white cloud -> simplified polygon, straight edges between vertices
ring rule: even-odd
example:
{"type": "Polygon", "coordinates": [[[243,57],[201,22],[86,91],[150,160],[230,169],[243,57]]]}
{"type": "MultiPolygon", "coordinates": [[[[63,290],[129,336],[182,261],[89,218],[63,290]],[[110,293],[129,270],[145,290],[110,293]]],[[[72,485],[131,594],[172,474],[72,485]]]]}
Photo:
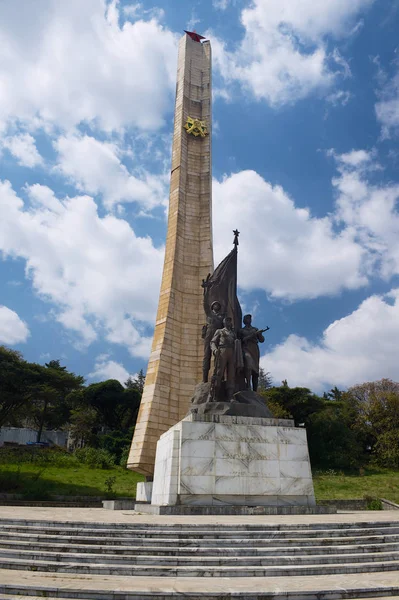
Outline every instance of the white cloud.
{"type": "MultiPolygon", "coordinates": [[[[117,343],[125,346],[129,348],[132,355],[138,357],[147,358],[150,354],[151,349],[152,337],[150,337],[143,335],[134,323],[132,319],[128,317],[122,319],[118,316],[114,319],[109,317],[108,326],[107,340],[113,343],[117,343]]],[[[156,290],[153,302],[157,302],[158,290],[156,290]]]]}
{"type": "Polygon", "coordinates": [[[195,31],[195,27],[200,23],[201,23],[201,19],[199,19],[196,12],[194,8],[192,8],[191,13],[191,15],[189,20],[187,23],[187,30],[190,31],[195,31]]]}
{"type": "Polygon", "coordinates": [[[342,70],[342,74],[343,78],[350,78],[352,75],[350,67],[348,62],[341,54],[337,48],[334,48],[333,52],[332,53],[332,58],[338,66],[340,66],[342,70]]]}
{"type": "Polygon", "coordinates": [[[67,129],[82,122],[87,122],[106,130],[118,129],[128,126],[154,130],[160,127],[170,106],[175,85],[176,53],[176,37],[153,16],[147,20],[126,21],[120,25],[122,20],[117,1],[93,0],[60,2],[56,0],[16,0],[0,4],[0,37],[1,41],[0,74],[2,89],[0,96],[0,125],[15,120],[33,127],[43,124],[67,129]]]}
{"type": "Polygon", "coordinates": [[[23,281],[17,280],[9,280],[8,282],[7,280],[7,285],[14,287],[18,287],[22,285],[23,285],[23,281]]]}
{"type": "Polygon", "coordinates": [[[330,94],[326,97],[326,100],[334,106],[336,106],[340,105],[345,106],[347,105],[349,101],[353,96],[350,92],[341,90],[337,91],[330,94]]]}
{"type": "Polygon", "coordinates": [[[375,156],[375,153],[363,150],[352,150],[346,153],[338,154],[332,149],[328,151],[329,156],[334,156],[338,164],[338,166],[342,165],[352,167],[360,167],[365,165],[369,165],[375,156]]]}
{"type": "Polygon", "coordinates": [[[385,377],[399,380],[399,367],[397,359],[397,342],[399,335],[399,289],[394,289],[385,296],[372,295],[368,298],[352,313],[334,322],[324,331],[320,342],[314,344],[302,337],[291,335],[282,343],[261,359],[261,363],[266,370],[270,372],[276,382],[287,379],[290,386],[304,386],[318,392],[335,385],[342,388],[365,381],[372,381],[385,377]]]}
{"type": "Polygon", "coordinates": [[[23,133],[21,134],[7,137],[2,141],[2,145],[16,158],[18,163],[22,166],[31,167],[31,168],[39,165],[43,163],[43,159],[36,147],[35,140],[29,133],[23,133]]]}
{"type": "Polygon", "coordinates": [[[212,4],[215,9],[220,10],[226,10],[228,7],[231,1],[232,0],[212,0],[212,4]]]}
{"type": "Polygon", "coordinates": [[[97,356],[93,372],[89,373],[88,377],[92,379],[100,380],[115,379],[121,382],[123,385],[132,374],[127,371],[122,364],[119,363],[110,359],[108,354],[97,356]]]}
{"type": "Polygon", "coordinates": [[[25,322],[21,320],[16,312],[4,306],[0,306],[0,343],[10,345],[26,342],[28,337],[30,334],[29,329],[25,322]]]}
{"type": "MultiPolygon", "coordinates": [[[[399,287],[384,296],[374,295],[369,297],[352,313],[333,323],[323,332],[322,339],[316,344],[302,337],[291,335],[262,359],[263,366],[271,372],[276,381],[288,380],[289,385],[302,385],[320,392],[328,386],[346,387],[359,382],[387,377],[398,379],[399,371],[396,356],[396,348],[399,331],[399,287]]],[[[340,155],[331,150],[328,152],[337,162],[338,176],[332,180],[336,191],[336,210],[333,218],[341,221],[363,250],[364,267],[368,276],[381,276],[387,280],[399,273],[399,215],[397,209],[397,202],[399,198],[399,185],[392,183],[375,183],[375,176],[381,169],[375,152],[361,149],[348,152],[340,155]]]]}
{"type": "Polygon", "coordinates": [[[213,39],[215,61],[227,83],[237,80],[251,91],[257,99],[264,99],[272,105],[277,105],[294,102],[314,91],[327,88],[332,84],[339,72],[344,77],[350,76],[350,69],[347,62],[336,48],[330,53],[327,48],[327,40],[352,35],[358,14],[372,4],[373,0],[355,0],[351,2],[344,0],[325,0],[321,3],[310,0],[302,0],[300,6],[290,0],[254,0],[250,7],[243,9],[241,15],[241,21],[245,31],[244,37],[236,51],[229,53],[220,40],[213,39]]]}
{"type": "Polygon", "coordinates": [[[374,0],[354,0],[349,3],[344,0],[325,0],[322,4],[316,3],[311,0],[302,0],[300,7],[290,0],[255,0],[253,6],[244,10],[243,21],[248,22],[253,19],[255,23],[261,22],[265,23],[265,27],[272,25],[276,28],[285,26],[285,31],[299,36],[302,42],[309,40],[314,41],[320,39],[329,34],[338,37],[347,35],[353,27],[360,12],[372,4],[374,0]]]}
{"type": "Polygon", "coordinates": [[[135,20],[139,18],[145,17],[155,18],[159,20],[165,16],[165,12],[162,8],[156,7],[145,8],[142,3],[138,2],[133,4],[125,5],[121,7],[124,15],[128,18],[135,20]]]}
{"type": "Polygon", "coordinates": [[[48,188],[39,185],[25,188],[31,200],[30,204],[23,202],[12,189],[9,182],[1,182],[0,187],[0,247],[5,257],[18,257],[26,260],[26,272],[38,294],[55,305],[54,316],[67,328],[88,345],[102,333],[112,342],[124,344],[134,356],[148,357],[149,340],[143,327],[154,322],[163,258],[163,248],[155,248],[150,238],[137,237],[127,222],[114,216],[98,216],[96,203],[89,196],[83,196],[58,200],[48,188]]]}
{"type": "Polygon", "coordinates": [[[167,205],[167,181],[163,175],[158,176],[152,175],[143,170],[137,177],[130,174],[125,166],[121,161],[121,152],[115,143],[102,142],[88,135],[80,136],[68,134],[59,138],[53,143],[58,154],[58,162],[57,169],[80,190],[92,194],[101,194],[105,205],[110,208],[115,204],[121,202],[138,202],[144,210],[150,210],[159,205],[167,205]]]}
{"type": "Polygon", "coordinates": [[[343,289],[355,289],[367,283],[362,266],[365,251],[355,242],[353,231],[345,229],[339,233],[334,233],[332,217],[314,218],[308,209],[297,207],[280,186],[273,186],[253,171],[243,171],[225,178],[220,182],[214,182],[213,189],[214,200],[213,204],[216,259],[221,259],[231,245],[233,229],[239,226],[242,235],[239,250],[239,285],[245,289],[262,289],[275,296],[289,299],[310,298],[337,293],[343,289]]]}
{"type": "Polygon", "coordinates": [[[142,12],[142,4],[140,3],[137,3],[133,4],[127,5],[123,7],[123,14],[131,18],[135,18],[141,14],[142,12]]]}
{"type": "MultiPolygon", "coordinates": [[[[382,127],[382,134],[383,138],[387,138],[391,136],[399,133],[399,67],[396,73],[387,83],[384,83],[380,91],[380,100],[376,103],[375,108],[377,119],[380,123],[382,127]]],[[[380,79],[382,79],[381,74],[380,75],[380,79]]]]}
{"type": "Polygon", "coordinates": [[[62,202],[56,198],[54,193],[51,189],[46,186],[39,184],[33,184],[33,185],[25,187],[25,190],[28,194],[32,205],[42,210],[46,208],[53,212],[62,214],[64,211],[64,206],[62,202]]]}
{"type": "Polygon", "coordinates": [[[381,170],[375,151],[354,150],[341,155],[334,155],[340,175],[332,180],[336,191],[336,218],[344,222],[347,228],[355,232],[356,238],[368,254],[369,272],[373,272],[386,279],[399,273],[399,216],[396,207],[399,196],[399,184],[391,183],[384,184],[371,182],[369,176],[381,170]]]}

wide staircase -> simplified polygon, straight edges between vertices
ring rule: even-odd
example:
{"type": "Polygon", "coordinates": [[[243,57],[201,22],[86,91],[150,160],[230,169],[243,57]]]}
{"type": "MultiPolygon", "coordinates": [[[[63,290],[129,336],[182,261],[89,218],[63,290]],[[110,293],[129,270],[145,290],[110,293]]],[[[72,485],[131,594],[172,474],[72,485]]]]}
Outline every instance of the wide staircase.
{"type": "Polygon", "coordinates": [[[339,523],[339,514],[335,523],[285,524],[214,524],[210,525],[188,524],[153,525],[147,524],[111,524],[0,519],[0,600],[25,597],[70,598],[88,598],[99,600],[138,600],[144,598],[168,598],[179,595],[193,599],[220,598],[266,599],[281,597],[300,600],[354,598],[399,597],[399,519],[386,522],[372,521],[372,513],[368,522],[339,523]],[[180,584],[170,585],[170,577],[180,584]]]}

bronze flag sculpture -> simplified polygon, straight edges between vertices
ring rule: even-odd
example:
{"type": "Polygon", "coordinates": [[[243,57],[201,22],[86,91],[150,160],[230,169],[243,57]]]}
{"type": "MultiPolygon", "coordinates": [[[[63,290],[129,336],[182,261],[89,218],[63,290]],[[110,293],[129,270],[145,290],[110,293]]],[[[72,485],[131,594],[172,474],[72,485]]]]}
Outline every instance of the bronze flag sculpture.
{"type": "Polygon", "coordinates": [[[256,393],[259,374],[259,351],[258,344],[264,342],[263,334],[270,327],[260,330],[252,326],[252,318],[249,314],[244,317],[244,327],[242,327],[242,312],[237,293],[238,230],[234,230],[234,247],[211,274],[202,282],[204,311],[206,316],[206,323],[203,327],[202,336],[204,341],[203,382],[197,385],[192,401],[191,412],[204,413],[215,413],[242,416],[271,417],[271,412],[267,409],[264,399],[256,393]],[[213,372],[210,382],[208,382],[213,357],[213,372]]]}

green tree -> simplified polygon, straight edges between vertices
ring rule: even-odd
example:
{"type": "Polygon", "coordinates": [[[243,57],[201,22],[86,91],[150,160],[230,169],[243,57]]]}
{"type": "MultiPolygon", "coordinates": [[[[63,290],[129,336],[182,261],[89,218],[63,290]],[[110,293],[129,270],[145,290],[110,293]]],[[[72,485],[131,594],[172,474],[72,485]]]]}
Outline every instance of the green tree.
{"type": "Polygon", "coordinates": [[[387,466],[392,464],[389,447],[390,441],[399,438],[399,384],[389,379],[383,379],[375,382],[368,382],[351,387],[343,396],[352,405],[354,413],[354,427],[359,438],[363,440],[363,445],[371,449],[381,466],[387,466]]]}
{"type": "Polygon", "coordinates": [[[266,372],[262,367],[260,367],[259,372],[258,388],[258,392],[266,390],[272,387],[272,378],[270,372],[266,372]]]}
{"type": "Polygon", "coordinates": [[[45,367],[58,370],[59,371],[67,372],[66,370],[66,366],[61,366],[60,361],[60,360],[56,359],[58,360],[52,360],[48,363],[45,363],[45,367]]]}
{"type": "Polygon", "coordinates": [[[145,375],[143,369],[141,369],[138,374],[135,378],[129,377],[125,384],[124,384],[127,389],[132,389],[137,390],[141,395],[142,393],[144,388],[145,380],[145,375]]]}
{"type": "Polygon", "coordinates": [[[33,397],[35,390],[35,384],[37,380],[37,373],[34,365],[24,360],[21,353],[10,349],[0,345],[0,427],[9,422],[14,422],[18,426],[18,420],[19,412],[33,397]]]}
{"type": "Polygon", "coordinates": [[[319,467],[337,469],[350,469],[359,467],[365,460],[362,444],[352,426],[351,412],[344,402],[327,402],[321,410],[313,413],[309,416],[307,424],[307,434],[310,458],[313,467],[319,467]]]}
{"type": "Polygon", "coordinates": [[[20,353],[1,346],[0,351],[0,426],[10,422],[19,425],[29,422],[38,429],[38,441],[40,441],[44,428],[59,428],[69,420],[69,407],[66,399],[69,394],[83,385],[84,378],[67,371],[66,367],[61,366],[58,360],[49,361],[45,366],[25,361],[20,353]]]}
{"type": "Polygon", "coordinates": [[[323,396],[325,399],[334,400],[338,400],[336,401],[342,400],[343,395],[343,391],[339,390],[336,385],[334,388],[333,388],[328,392],[324,392],[323,396]]]}
{"type": "Polygon", "coordinates": [[[100,428],[99,417],[97,411],[93,408],[89,406],[83,406],[79,406],[71,409],[70,424],[70,433],[74,446],[82,447],[86,445],[93,446],[97,446],[97,437],[96,435],[100,428]]]}
{"type": "Polygon", "coordinates": [[[96,410],[99,416],[99,420],[106,429],[122,431],[127,429],[135,424],[140,403],[141,395],[136,388],[127,389],[122,386],[118,380],[108,380],[103,382],[89,385],[84,391],[84,399],[87,406],[90,406],[96,410]]]}
{"type": "Polygon", "coordinates": [[[292,389],[286,384],[279,387],[273,387],[262,393],[266,400],[269,406],[279,407],[284,412],[284,416],[289,417],[294,419],[296,426],[303,424],[307,425],[310,415],[320,410],[324,407],[324,403],[323,399],[314,394],[307,388],[296,387],[292,389]]]}
{"type": "Polygon", "coordinates": [[[27,417],[38,430],[37,439],[40,443],[43,429],[58,429],[65,425],[69,420],[71,407],[67,399],[71,392],[82,387],[84,382],[84,378],[68,371],[66,367],[62,367],[58,361],[51,361],[43,366],[39,365],[35,365],[35,369],[37,376],[34,392],[34,394],[27,410],[27,417]]]}
{"type": "Polygon", "coordinates": [[[380,434],[375,445],[375,453],[378,463],[383,466],[394,469],[399,469],[399,427],[380,434]]]}

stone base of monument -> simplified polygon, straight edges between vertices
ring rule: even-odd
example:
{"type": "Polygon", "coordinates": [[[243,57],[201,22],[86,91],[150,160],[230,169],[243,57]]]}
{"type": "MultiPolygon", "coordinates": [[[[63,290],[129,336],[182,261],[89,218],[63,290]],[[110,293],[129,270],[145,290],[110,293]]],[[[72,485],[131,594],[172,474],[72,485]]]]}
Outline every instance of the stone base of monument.
{"type": "MultiPolygon", "coordinates": [[[[332,512],[328,507],[316,507],[305,429],[294,427],[294,421],[281,419],[207,414],[194,414],[189,415],[166,432],[158,441],[157,448],[151,503],[137,503],[134,510],[155,514],[287,514],[332,512]]],[[[140,485],[138,483],[138,496],[142,497],[140,485]]]]}

